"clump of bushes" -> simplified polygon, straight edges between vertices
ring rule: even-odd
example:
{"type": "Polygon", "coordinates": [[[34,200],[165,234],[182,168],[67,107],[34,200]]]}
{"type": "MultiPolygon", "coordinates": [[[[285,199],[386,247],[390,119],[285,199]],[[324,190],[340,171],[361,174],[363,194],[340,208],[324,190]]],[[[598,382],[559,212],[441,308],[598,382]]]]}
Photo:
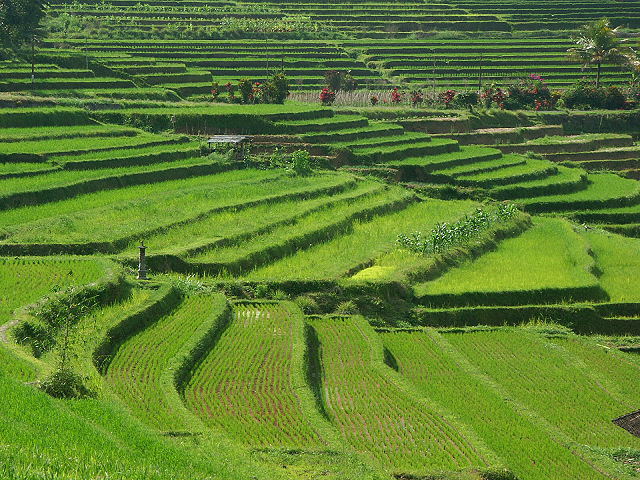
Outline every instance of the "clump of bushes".
{"type": "Polygon", "coordinates": [[[350,70],[345,72],[334,70],[329,70],[324,73],[325,84],[327,88],[335,92],[342,91],[351,91],[356,90],[358,86],[358,82],[352,75],[350,70]]]}
{"type": "Polygon", "coordinates": [[[439,223],[427,234],[418,231],[410,234],[400,234],[397,239],[397,245],[413,252],[424,255],[442,253],[452,247],[466,243],[479,235],[495,224],[507,221],[517,214],[518,210],[514,204],[504,203],[491,210],[479,208],[471,215],[467,215],[455,223],[439,223]]]}
{"type": "Polygon", "coordinates": [[[602,87],[598,87],[593,83],[585,81],[580,81],[568,89],[562,94],[561,99],[566,108],[587,109],[597,109],[601,108],[608,109],[624,109],[627,103],[627,100],[624,94],[616,86],[602,87]]]}
{"type": "Polygon", "coordinates": [[[326,87],[322,89],[322,90],[319,97],[322,105],[325,106],[331,106],[334,102],[336,98],[336,92],[326,87]]]}
{"type": "MultiPolygon", "coordinates": [[[[274,75],[267,81],[263,83],[250,80],[246,78],[242,79],[238,82],[237,87],[229,81],[224,87],[228,95],[228,101],[231,103],[239,102],[245,104],[255,104],[259,103],[274,104],[282,104],[290,94],[290,86],[289,81],[284,73],[279,73],[274,75]],[[239,93],[239,99],[235,94],[237,90],[239,93]]],[[[211,89],[212,98],[214,101],[218,99],[222,89],[218,83],[214,82],[211,89]]]]}

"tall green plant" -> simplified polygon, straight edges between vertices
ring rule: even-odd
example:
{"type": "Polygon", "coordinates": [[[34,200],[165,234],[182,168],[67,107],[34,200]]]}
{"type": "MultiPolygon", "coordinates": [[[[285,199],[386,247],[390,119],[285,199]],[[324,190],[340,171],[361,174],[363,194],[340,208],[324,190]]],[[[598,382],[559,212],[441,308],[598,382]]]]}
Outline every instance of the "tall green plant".
{"type": "Polygon", "coordinates": [[[0,3],[0,45],[5,47],[16,48],[29,43],[33,43],[38,34],[39,25],[45,14],[46,2],[43,0],[2,0],[0,3]]]}
{"type": "Polygon", "coordinates": [[[626,43],[625,40],[620,38],[617,34],[618,28],[612,28],[609,19],[602,19],[583,26],[580,30],[578,34],[574,39],[576,46],[568,50],[569,57],[582,63],[584,68],[595,64],[597,68],[596,81],[596,88],[600,85],[602,66],[603,63],[623,64],[627,63],[632,65],[638,62],[635,53],[626,43]]]}

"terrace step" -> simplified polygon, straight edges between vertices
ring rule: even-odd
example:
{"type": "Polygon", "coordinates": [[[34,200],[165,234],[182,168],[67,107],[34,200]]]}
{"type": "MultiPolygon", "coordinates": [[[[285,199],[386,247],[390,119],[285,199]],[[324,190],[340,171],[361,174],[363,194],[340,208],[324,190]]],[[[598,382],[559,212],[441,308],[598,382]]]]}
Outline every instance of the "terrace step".
{"type": "Polygon", "coordinates": [[[640,238],[640,223],[632,223],[628,224],[610,224],[598,225],[602,228],[613,233],[635,238],[640,238]]]}
{"type": "MultiPolygon", "coordinates": [[[[484,145],[489,145],[509,143],[516,143],[552,135],[562,135],[564,132],[562,125],[545,125],[541,126],[522,127],[512,128],[493,128],[479,129],[468,132],[460,133],[441,133],[433,136],[443,136],[457,140],[462,145],[471,145],[475,144],[484,145]]],[[[504,153],[510,153],[505,150],[504,153]]]]}
{"type": "MultiPolygon", "coordinates": [[[[406,180],[418,180],[424,178],[426,174],[436,173],[443,168],[450,168],[465,165],[473,165],[479,162],[492,161],[497,161],[503,158],[502,153],[496,149],[477,147],[472,148],[466,147],[461,147],[460,150],[444,154],[419,157],[412,157],[401,160],[390,161],[384,164],[385,166],[397,168],[402,172],[402,178],[406,180]]],[[[433,142],[439,143],[440,139],[434,139],[433,142]]]]}
{"type": "Polygon", "coordinates": [[[385,123],[370,122],[368,126],[360,128],[337,130],[328,133],[322,132],[303,134],[299,136],[304,142],[317,143],[338,144],[360,139],[376,138],[392,136],[398,135],[404,132],[403,128],[397,125],[385,123]]]}
{"type": "Polygon", "coordinates": [[[497,171],[505,168],[526,164],[526,157],[520,156],[509,156],[485,161],[481,161],[471,164],[437,170],[432,173],[446,175],[456,178],[460,175],[478,174],[497,171]]]}
{"type": "Polygon", "coordinates": [[[370,138],[353,142],[353,143],[348,142],[343,145],[350,148],[357,154],[358,150],[380,147],[384,147],[396,145],[405,144],[412,141],[417,142],[431,142],[431,137],[427,136],[427,135],[414,132],[404,133],[402,135],[382,137],[383,138],[370,138]]]}
{"type": "Polygon", "coordinates": [[[555,153],[543,154],[543,156],[549,160],[559,162],[609,160],[619,160],[640,159],[640,146],[631,146],[627,147],[610,149],[603,149],[573,153],[568,152],[564,153],[555,153]]]}
{"type": "Polygon", "coordinates": [[[464,133],[470,131],[470,123],[468,117],[434,117],[430,118],[403,119],[395,122],[407,130],[412,131],[426,133],[434,135],[439,134],[464,133]]]}
{"type": "Polygon", "coordinates": [[[364,117],[347,115],[335,115],[331,117],[321,118],[310,120],[302,120],[280,121],[275,125],[287,133],[301,133],[327,131],[341,130],[354,128],[365,127],[369,125],[368,119],[364,117]]]}
{"type": "Polygon", "coordinates": [[[558,169],[555,165],[543,160],[537,160],[527,159],[524,164],[515,165],[498,170],[476,174],[458,175],[455,180],[460,184],[466,186],[487,187],[504,185],[508,185],[542,179],[554,175],[558,173],[558,169]]]}
{"type": "Polygon", "coordinates": [[[566,194],[577,192],[586,189],[588,185],[587,173],[579,169],[563,167],[558,167],[556,174],[545,176],[540,179],[536,179],[493,188],[490,192],[491,196],[498,199],[514,199],[529,198],[543,195],[566,194]]]}
{"type": "Polygon", "coordinates": [[[427,141],[419,141],[382,147],[357,149],[354,153],[356,161],[361,160],[377,163],[393,160],[398,160],[419,155],[435,155],[459,151],[459,144],[453,140],[447,139],[430,139],[427,141]]]}
{"type": "Polygon", "coordinates": [[[531,152],[545,155],[548,159],[556,161],[567,160],[562,156],[569,153],[584,152],[588,152],[605,148],[612,148],[633,147],[633,138],[629,135],[611,135],[607,137],[594,139],[578,135],[576,136],[569,136],[559,139],[543,143],[529,142],[521,144],[503,145],[496,146],[506,153],[524,153],[531,152]]]}

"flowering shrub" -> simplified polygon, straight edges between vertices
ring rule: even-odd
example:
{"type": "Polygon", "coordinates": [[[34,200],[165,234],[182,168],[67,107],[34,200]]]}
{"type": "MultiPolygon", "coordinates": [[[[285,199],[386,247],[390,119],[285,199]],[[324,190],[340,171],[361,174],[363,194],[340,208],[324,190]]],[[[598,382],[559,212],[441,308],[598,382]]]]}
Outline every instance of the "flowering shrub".
{"type": "Polygon", "coordinates": [[[238,89],[240,93],[242,103],[249,103],[252,99],[253,83],[248,79],[241,79],[238,84],[238,89]]]}
{"type": "Polygon", "coordinates": [[[440,93],[439,97],[440,99],[444,104],[446,108],[449,108],[456,96],[457,92],[451,89],[444,92],[440,93]]]}
{"type": "Polygon", "coordinates": [[[414,91],[412,92],[411,93],[411,101],[414,108],[417,107],[423,103],[424,99],[424,97],[421,91],[414,91]]]}
{"type": "Polygon", "coordinates": [[[373,95],[372,97],[371,95],[370,102],[373,107],[374,106],[378,104],[379,100],[377,96],[373,95]]]}
{"type": "Polygon", "coordinates": [[[331,90],[336,92],[341,90],[348,91],[352,91],[356,89],[358,85],[358,81],[352,76],[351,71],[343,72],[335,70],[327,70],[324,75],[326,85],[331,90]]]}
{"type": "Polygon", "coordinates": [[[236,86],[230,82],[225,83],[225,88],[228,94],[229,99],[232,103],[235,98],[236,86]]]}
{"type": "Polygon", "coordinates": [[[322,90],[319,97],[322,104],[323,105],[328,106],[332,105],[335,100],[336,96],[336,93],[328,88],[324,87],[322,90]]]}
{"type": "Polygon", "coordinates": [[[506,108],[505,101],[508,95],[499,87],[494,86],[496,85],[492,85],[486,89],[480,96],[486,108],[490,108],[494,102],[501,110],[506,108]]]}
{"type": "Polygon", "coordinates": [[[478,104],[480,96],[477,92],[473,91],[469,91],[467,92],[462,92],[457,94],[455,99],[455,103],[463,107],[467,107],[471,110],[474,106],[478,104]]]}
{"type": "Polygon", "coordinates": [[[392,90],[391,95],[391,102],[394,104],[399,104],[402,100],[402,95],[399,91],[398,87],[396,87],[392,90]]]}
{"type": "Polygon", "coordinates": [[[508,98],[506,102],[506,107],[510,109],[515,109],[534,108],[537,110],[550,110],[554,105],[552,93],[540,75],[532,74],[528,77],[520,80],[508,87],[508,98]]]}
{"type": "Polygon", "coordinates": [[[219,98],[220,92],[220,87],[218,83],[219,82],[213,82],[211,88],[211,92],[212,98],[214,101],[219,98]]]}

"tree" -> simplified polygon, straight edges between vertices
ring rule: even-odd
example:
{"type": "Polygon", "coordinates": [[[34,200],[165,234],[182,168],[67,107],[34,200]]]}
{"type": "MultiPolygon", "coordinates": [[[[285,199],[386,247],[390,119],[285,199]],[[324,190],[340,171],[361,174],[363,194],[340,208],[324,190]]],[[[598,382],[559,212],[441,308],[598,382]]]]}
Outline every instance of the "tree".
{"type": "Polygon", "coordinates": [[[635,60],[635,54],[631,48],[626,45],[625,40],[619,38],[617,32],[618,28],[612,28],[609,19],[602,19],[583,26],[580,30],[578,34],[574,39],[576,46],[568,50],[570,58],[580,61],[585,68],[591,65],[596,65],[597,69],[596,82],[596,87],[600,87],[601,72],[603,63],[623,64],[628,63],[632,64],[635,60]]]}
{"type": "Polygon", "coordinates": [[[0,45],[11,48],[16,48],[21,46],[26,43],[33,43],[38,33],[38,27],[45,14],[45,9],[46,5],[45,0],[0,0],[0,45]]]}

